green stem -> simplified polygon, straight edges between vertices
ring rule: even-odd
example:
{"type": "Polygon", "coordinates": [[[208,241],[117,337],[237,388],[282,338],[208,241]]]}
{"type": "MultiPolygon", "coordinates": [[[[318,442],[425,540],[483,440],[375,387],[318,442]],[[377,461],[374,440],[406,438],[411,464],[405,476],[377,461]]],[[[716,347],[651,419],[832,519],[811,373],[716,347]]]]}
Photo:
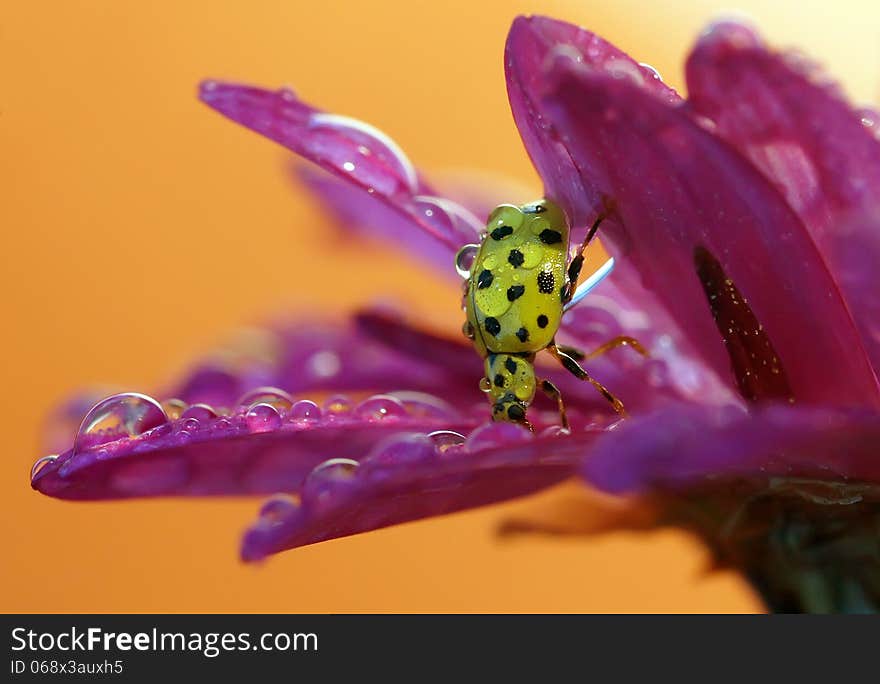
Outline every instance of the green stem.
{"type": "Polygon", "coordinates": [[[672,509],[676,521],[698,532],[709,544],[721,564],[739,569],[760,594],[771,612],[786,613],[880,613],[880,495],[876,486],[798,479],[777,479],[758,487],[753,483],[738,483],[719,496],[719,490],[705,491],[672,509]]]}

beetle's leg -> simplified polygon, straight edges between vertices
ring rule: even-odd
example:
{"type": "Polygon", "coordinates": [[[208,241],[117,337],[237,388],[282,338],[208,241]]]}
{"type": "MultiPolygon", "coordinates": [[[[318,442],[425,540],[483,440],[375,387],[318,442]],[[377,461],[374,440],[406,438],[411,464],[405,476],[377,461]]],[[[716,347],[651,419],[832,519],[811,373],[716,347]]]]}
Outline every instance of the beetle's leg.
{"type": "Polygon", "coordinates": [[[540,381],[540,386],[543,392],[550,398],[557,402],[558,409],[560,416],[562,427],[566,430],[570,430],[570,428],[562,396],[558,388],[548,380],[544,379],[540,381]]]}
{"type": "Polygon", "coordinates": [[[574,258],[569,263],[567,275],[567,282],[565,288],[565,294],[563,298],[563,305],[568,303],[574,294],[583,264],[584,260],[584,252],[596,234],[599,227],[610,211],[610,205],[606,200],[606,206],[599,214],[588,231],[574,258]]]}
{"type": "Polygon", "coordinates": [[[567,370],[580,379],[590,382],[593,386],[612,406],[617,413],[623,416],[627,415],[622,402],[609,391],[605,386],[590,376],[588,372],[582,368],[574,358],[559,349],[553,341],[546,349],[563,365],[563,367],[567,370]]]}
{"type": "Polygon", "coordinates": [[[630,347],[643,356],[648,357],[649,353],[645,347],[633,337],[627,336],[618,336],[608,341],[589,353],[586,353],[574,347],[565,345],[557,345],[557,349],[578,361],[587,360],[600,356],[615,348],[622,346],[630,347]]]}

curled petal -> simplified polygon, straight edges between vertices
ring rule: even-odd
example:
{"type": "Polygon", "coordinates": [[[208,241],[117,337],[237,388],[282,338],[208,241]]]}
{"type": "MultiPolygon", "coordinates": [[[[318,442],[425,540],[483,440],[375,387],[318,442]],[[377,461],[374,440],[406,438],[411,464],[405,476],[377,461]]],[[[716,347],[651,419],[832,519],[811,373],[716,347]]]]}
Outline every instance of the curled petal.
{"type": "Polygon", "coordinates": [[[435,195],[429,186],[424,183],[410,161],[396,143],[383,133],[371,126],[355,119],[321,111],[302,101],[290,89],[272,90],[206,80],[200,87],[200,99],[220,113],[282,145],[363,190],[403,215],[453,254],[463,244],[474,241],[482,223],[463,208],[435,195]]]}
{"type": "Polygon", "coordinates": [[[478,428],[466,441],[438,443],[433,436],[422,434],[401,435],[377,446],[371,454],[357,465],[333,463],[320,466],[308,477],[299,502],[288,502],[280,508],[271,502],[244,535],[241,553],[245,560],[258,560],[279,551],[427,517],[439,515],[496,502],[533,492],[556,483],[571,475],[575,461],[599,434],[599,429],[568,436],[533,436],[513,424],[497,423],[478,428]]]}
{"type": "MultiPolygon", "coordinates": [[[[74,447],[56,458],[38,465],[32,475],[32,487],[46,495],[68,499],[108,499],[168,495],[191,496],[261,494],[297,491],[312,468],[328,458],[362,459],[382,439],[406,431],[465,430],[475,423],[441,400],[428,403],[426,397],[378,395],[359,402],[338,397],[329,398],[322,408],[309,400],[293,401],[278,392],[257,392],[225,415],[203,405],[190,408],[174,421],[162,414],[154,401],[141,395],[118,395],[128,402],[123,408],[132,416],[148,415],[150,422],[118,420],[107,429],[83,431],[87,423],[100,428],[98,420],[85,421],[74,447]],[[133,401],[140,401],[150,412],[138,411],[133,401]]],[[[98,407],[118,400],[110,397],[98,407]]]]}
{"type": "Polygon", "coordinates": [[[635,81],[664,101],[672,103],[678,101],[678,95],[665,85],[654,70],[637,62],[599,37],[577,26],[542,16],[516,18],[509,33],[505,49],[505,67],[508,91],[512,112],[521,136],[533,163],[544,181],[546,196],[558,202],[565,210],[574,226],[583,226],[591,222],[601,204],[597,188],[577,174],[577,159],[572,158],[563,141],[547,134],[554,124],[547,117],[540,100],[544,87],[548,65],[557,62],[587,64],[617,78],[635,81]]]}
{"type": "Polygon", "coordinates": [[[714,482],[741,479],[764,481],[781,478],[835,482],[846,480],[880,484],[880,464],[875,455],[880,440],[880,418],[873,412],[835,410],[824,408],[799,408],[771,405],[756,413],[746,414],[738,409],[681,405],[625,422],[598,443],[580,468],[583,476],[596,487],[609,493],[674,492],[714,482]]]}
{"type": "Polygon", "coordinates": [[[842,288],[876,370],[880,368],[880,279],[876,268],[866,269],[866,263],[880,264],[880,142],[865,121],[865,115],[852,109],[838,91],[814,66],[792,55],[772,53],[749,28],[737,24],[722,23],[705,32],[688,60],[687,75],[691,107],[714,122],[716,133],[734,145],[774,182],[804,222],[842,288]]]}
{"type": "MultiPolygon", "coordinates": [[[[557,64],[548,75],[548,91],[542,110],[577,163],[581,183],[615,199],[618,221],[610,221],[604,234],[620,260],[630,260],[646,288],[654,292],[708,364],[720,377],[731,378],[731,360],[710,309],[711,296],[699,271],[703,258],[710,258],[742,295],[762,328],[742,331],[746,353],[751,334],[760,332],[772,341],[798,402],[879,407],[878,386],[856,329],[838,289],[800,220],[777,192],[754,167],[700,125],[680,107],[673,107],[644,88],[583,65],[557,64]]],[[[727,302],[732,308],[743,302],[736,297],[727,302]]]]}

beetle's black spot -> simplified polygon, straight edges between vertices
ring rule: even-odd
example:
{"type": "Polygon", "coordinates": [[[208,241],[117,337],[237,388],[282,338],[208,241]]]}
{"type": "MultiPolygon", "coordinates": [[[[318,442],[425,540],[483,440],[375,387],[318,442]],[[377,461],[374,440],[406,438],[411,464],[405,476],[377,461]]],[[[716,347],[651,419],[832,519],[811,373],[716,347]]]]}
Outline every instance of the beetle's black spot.
{"type": "Polygon", "coordinates": [[[513,374],[516,373],[517,368],[517,364],[513,359],[508,357],[505,361],[505,367],[509,373],[513,374]]]}
{"type": "Polygon", "coordinates": [[[494,276],[490,270],[483,270],[479,275],[477,280],[478,288],[480,289],[484,289],[490,286],[494,280],[494,276]]]}
{"type": "Polygon", "coordinates": [[[514,301],[523,295],[525,291],[525,287],[522,285],[513,285],[508,288],[507,293],[507,297],[510,302],[514,301]]]}
{"type": "Polygon", "coordinates": [[[524,261],[524,256],[520,250],[516,249],[512,249],[509,253],[508,258],[508,262],[515,267],[521,266],[524,261]]]}
{"type": "Polygon", "coordinates": [[[493,240],[499,241],[513,233],[513,227],[505,225],[494,229],[490,234],[493,240]]]}
{"type": "Polygon", "coordinates": [[[562,236],[560,232],[550,229],[544,229],[539,235],[540,240],[545,244],[549,245],[558,243],[562,241],[562,236]]]}
{"type": "Polygon", "coordinates": [[[508,416],[511,420],[518,421],[522,421],[525,417],[525,412],[523,408],[518,404],[513,404],[508,407],[507,412],[508,416]]]}
{"type": "Polygon", "coordinates": [[[529,332],[525,327],[521,327],[515,334],[520,341],[524,343],[529,339],[529,332]]]}
{"type": "Polygon", "coordinates": [[[493,407],[493,412],[497,414],[503,412],[504,408],[503,404],[499,403],[496,403],[493,407]]]}
{"type": "Polygon", "coordinates": [[[538,288],[541,293],[549,294],[552,293],[555,287],[555,279],[552,272],[548,271],[542,271],[537,275],[538,288]]]}
{"type": "Polygon", "coordinates": [[[487,317],[484,322],[484,327],[487,333],[494,336],[497,336],[501,329],[500,324],[496,318],[492,317],[487,317]]]}
{"type": "Polygon", "coordinates": [[[542,314],[537,317],[537,324],[541,329],[546,328],[549,322],[547,315],[542,314]]]}
{"type": "Polygon", "coordinates": [[[504,377],[499,373],[494,376],[494,380],[493,381],[495,386],[501,388],[504,386],[504,377]]]}

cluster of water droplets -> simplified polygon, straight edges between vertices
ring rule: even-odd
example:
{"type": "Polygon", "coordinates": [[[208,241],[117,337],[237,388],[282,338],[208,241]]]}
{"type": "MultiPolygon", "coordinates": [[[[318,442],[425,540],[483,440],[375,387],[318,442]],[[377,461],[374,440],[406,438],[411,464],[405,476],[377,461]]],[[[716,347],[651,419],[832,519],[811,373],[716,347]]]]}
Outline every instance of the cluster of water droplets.
{"type": "Polygon", "coordinates": [[[446,464],[452,464],[458,459],[471,459],[474,452],[504,447],[532,440],[534,436],[522,428],[508,423],[490,423],[476,429],[468,436],[454,430],[439,430],[428,433],[404,433],[393,436],[376,445],[370,453],[360,461],[346,458],[333,458],[316,465],[306,477],[297,495],[280,494],[271,498],[263,505],[255,529],[264,531],[296,521],[306,508],[313,513],[338,505],[351,494],[372,487],[386,485],[400,478],[405,480],[427,478],[442,472],[446,464]]]}
{"type": "MultiPolygon", "coordinates": [[[[516,450],[517,446],[527,446],[532,440],[548,437],[563,437],[568,433],[557,426],[552,426],[537,437],[521,427],[510,423],[486,423],[472,431],[468,436],[454,430],[439,430],[427,433],[400,433],[380,442],[362,459],[331,458],[315,466],[307,476],[296,495],[279,494],[269,499],[262,507],[258,518],[246,537],[246,556],[253,552],[259,558],[275,545],[287,544],[299,529],[307,529],[317,516],[332,515],[337,511],[344,510],[376,492],[392,492],[397,490],[418,491],[419,485],[436,492],[436,487],[455,488],[465,485],[471,475],[492,467],[506,468],[518,458],[534,458],[530,452],[516,450]]],[[[358,507],[358,523],[368,528],[382,526],[391,509],[387,506],[358,507]]]]}
{"type": "MultiPolygon", "coordinates": [[[[436,419],[449,420],[458,417],[455,409],[435,397],[414,392],[405,392],[373,395],[359,401],[343,395],[333,395],[320,404],[306,399],[297,400],[284,390],[274,387],[259,387],[247,392],[231,407],[215,407],[205,403],[188,404],[178,398],[170,398],[160,402],[149,396],[137,393],[118,393],[99,401],[84,417],[75,436],[72,449],[65,457],[63,476],[76,464],[71,463],[74,456],[88,454],[89,460],[109,458],[118,448],[138,454],[142,446],[162,439],[171,447],[199,435],[206,439],[235,434],[251,434],[268,433],[286,429],[306,429],[321,423],[349,422],[354,423],[436,419]],[[137,440],[134,446],[127,444],[132,440],[137,440]]],[[[48,464],[59,458],[54,454],[37,459],[31,473],[31,480],[48,464]]]]}

